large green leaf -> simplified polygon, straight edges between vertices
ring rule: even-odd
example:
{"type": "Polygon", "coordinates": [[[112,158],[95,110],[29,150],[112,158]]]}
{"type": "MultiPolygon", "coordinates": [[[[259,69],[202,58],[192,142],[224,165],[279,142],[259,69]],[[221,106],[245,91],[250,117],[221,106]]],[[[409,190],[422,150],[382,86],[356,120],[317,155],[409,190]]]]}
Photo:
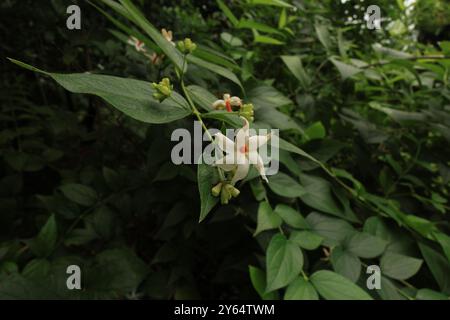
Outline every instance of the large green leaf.
{"type": "Polygon", "coordinates": [[[450,295],[450,265],[447,259],[441,254],[430,246],[423,243],[419,242],[419,247],[428,267],[430,270],[437,283],[443,292],[450,295]]]}
{"type": "Polygon", "coordinates": [[[196,56],[192,55],[188,55],[187,58],[188,61],[199,66],[215,73],[221,76],[230,80],[236,84],[244,91],[242,84],[236,75],[231,71],[221,66],[204,60],[196,56]]]}
{"type": "Polygon", "coordinates": [[[58,235],[57,230],[57,226],[54,214],[47,220],[46,225],[44,225],[35,239],[33,239],[30,245],[30,248],[33,253],[40,257],[46,257],[51,254],[55,247],[58,235]]]}
{"type": "Polygon", "coordinates": [[[275,175],[269,177],[269,188],[275,193],[281,196],[293,198],[302,196],[305,192],[304,188],[295,180],[289,176],[282,172],[280,172],[275,175]]]}
{"type": "Polygon", "coordinates": [[[274,211],[278,216],[282,218],[285,223],[292,227],[300,229],[305,229],[309,228],[309,226],[306,221],[303,217],[298,211],[287,205],[283,204],[279,204],[275,207],[274,211]]]}
{"type": "Polygon", "coordinates": [[[96,191],[90,187],[81,184],[71,183],[72,184],[67,184],[60,187],[60,189],[64,195],[66,197],[72,201],[78,204],[85,206],[92,206],[97,201],[98,197],[96,191]]]}
{"type": "Polygon", "coordinates": [[[48,73],[16,60],[10,59],[13,62],[27,69],[45,74],[51,77],[66,89],[71,92],[97,95],[102,98],[116,108],[134,119],[149,123],[165,123],[186,117],[191,111],[187,101],[180,95],[175,92],[167,99],[160,103],[152,98],[154,91],[150,83],[143,81],[123,78],[111,76],[86,73],[68,74],[48,73]]]}
{"type": "Polygon", "coordinates": [[[306,218],[307,222],[311,227],[311,229],[324,238],[324,245],[328,246],[332,246],[340,244],[344,241],[345,238],[351,235],[355,232],[354,228],[347,222],[343,220],[335,218],[330,217],[326,215],[315,212],[311,212],[306,218]]]}
{"type": "Polygon", "coordinates": [[[347,251],[340,246],[336,246],[338,247],[333,248],[330,259],[334,270],[341,275],[344,276],[350,280],[355,283],[359,279],[361,272],[361,262],[357,256],[347,251]]]}
{"type": "Polygon", "coordinates": [[[394,279],[403,280],[410,278],[418,272],[423,262],[423,260],[395,253],[390,252],[386,252],[382,257],[380,261],[381,272],[385,275],[390,277],[394,279]]]}
{"type": "Polygon", "coordinates": [[[282,221],[280,217],[275,213],[273,211],[268,202],[264,201],[259,204],[257,220],[257,227],[255,232],[254,235],[255,236],[261,232],[267,230],[278,228],[282,223],[282,221]]]}
{"type": "Polygon", "coordinates": [[[312,250],[316,249],[320,246],[324,239],[321,236],[314,232],[308,230],[305,230],[301,231],[292,231],[290,235],[289,240],[297,244],[304,249],[308,250],[312,250]]]}
{"type": "Polygon", "coordinates": [[[330,183],[322,178],[315,176],[302,174],[300,177],[301,182],[306,192],[302,195],[300,197],[302,201],[311,207],[320,211],[338,216],[347,218],[342,209],[338,205],[334,199],[331,191],[331,187],[330,183]]]}
{"type": "Polygon", "coordinates": [[[346,250],[361,258],[373,258],[382,254],[387,246],[388,242],[384,240],[374,236],[368,233],[361,232],[357,232],[350,237],[345,245],[346,250]]]}
{"type": "Polygon", "coordinates": [[[304,88],[308,87],[311,81],[310,77],[306,72],[303,66],[302,61],[300,56],[281,56],[281,58],[285,64],[295,77],[299,80],[301,84],[304,88]]]}
{"type": "Polygon", "coordinates": [[[302,277],[299,277],[288,286],[284,296],[284,300],[318,300],[318,295],[315,289],[310,282],[306,280],[302,277]]]}
{"type": "Polygon", "coordinates": [[[310,281],[321,296],[328,300],[372,300],[369,294],[352,282],[344,277],[334,272],[326,270],[321,270],[316,272],[310,277],[310,281]]]}
{"type": "Polygon", "coordinates": [[[198,183],[198,187],[200,195],[201,208],[200,213],[199,222],[203,221],[211,210],[218,202],[218,197],[213,197],[211,190],[214,185],[219,181],[218,176],[216,168],[206,164],[202,163],[198,165],[197,177],[198,183]]]}
{"type": "Polygon", "coordinates": [[[267,273],[267,285],[266,292],[268,292],[284,287],[293,281],[298,276],[302,269],[303,265],[303,255],[300,248],[281,234],[275,234],[271,240],[267,249],[266,263],[267,273]]]}
{"type": "Polygon", "coordinates": [[[266,293],[265,291],[266,287],[266,276],[263,270],[260,269],[256,267],[250,266],[249,267],[249,271],[250,279],[254,288],[263,300],[273,300],[278,299],[278,295],[276,291],[266,293]]]}

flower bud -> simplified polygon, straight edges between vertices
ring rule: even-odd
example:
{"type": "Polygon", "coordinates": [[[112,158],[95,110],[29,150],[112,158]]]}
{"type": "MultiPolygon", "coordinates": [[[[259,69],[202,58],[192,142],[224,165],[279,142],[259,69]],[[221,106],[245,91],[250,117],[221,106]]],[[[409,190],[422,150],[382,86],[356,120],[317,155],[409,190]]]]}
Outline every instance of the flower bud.
{"type": "Polygon", "coordinates": [[[241,108],[239,112],[239,115],[245,118],[249,121],[254,121],[254,112],[253,108],[254,108],[252,104],[244,104],[241,108]]]}
{"type": "Polygon", "coordinates": [[[221,191],[221,204],[228,204],[228,203],[232,196],[226,187],[223,187],[221,191]]]}
{"type": "Polygon", "coordinates": [[[196,49],[197,45],[189,38],[187,38],[183,41],[179,41],[177,45],[178,49],[183,53],[185,54],[189,54],[193,52],[196,49]]]}
{"type": "Polygon", "coordinates": [[[227,184],[225,187],[231,195],[232,197],[236,198],[240,193],[240,191],[236,188],[230,184],[227,184]]]}
{"type": "Polygon", "coordinates": [[[152,83],[152,87],[157,91],[153,94],[153,98],[161,102],[165,99],[171,95],[173,86],[171,85],[170,80],[169,78],[164,78],[158,83],[152,83]]]}
{"type": "Polygon", "coordinates": [[[213,187],[211,191],[212,191],[212,195],[215,197],[219,196],[222,188],[222,184],[221,182],[219,183],[215,186],[213,187]]]}

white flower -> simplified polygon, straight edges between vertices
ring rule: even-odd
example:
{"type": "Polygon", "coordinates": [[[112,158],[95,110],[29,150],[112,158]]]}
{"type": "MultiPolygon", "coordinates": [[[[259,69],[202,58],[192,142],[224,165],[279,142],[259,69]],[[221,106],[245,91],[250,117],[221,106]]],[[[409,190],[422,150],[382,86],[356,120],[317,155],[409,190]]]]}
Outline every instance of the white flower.
{"type": "Polygon", "coordinates": [[[235,170],[234,176],[232,177],[231,184],[232,186],[238,181],[244,179],[247,175],[250,168],[250,164],[254,165],[263,179],[268,182],[265,173],[264,163],[261,157],[258,153],[258,148],[267,143],[270,138],[270,134],[266,135],[259,135],[249,136],[249,122],[243,117],[240,118],[244,121],[244,125],[236,134],[235,140],[234,142],[221,133],[214,134],[215,140],[220,149],[227,154],[214,163],[225,171],[230,171],[235,170]]]}
{"type": "Polygon", "coordinates": [[[242,102],[240,98],[236,96],[229,96],[231,95],[227,93],[223,95],[223,101],[222,99],[216,100],[213,104],[213,108],[216,109],[222,109],[226,108],[228,112],[232,112],[232,107],[242,106],[242,102]]]}
{"type": "Polygon", "coordinates": [[[136,51],[141,52],[146,52],[145,45],[144,43],[135,37],[131,36],[130,37],[128,40],[128,44],[129,44],[135,47],[136,51]]]}
{"type": "Polygon", "coordinates": [[[171,44],[175,46],[175,43],[173,41],[173,34],[171,30],[167,31],[164,27],[162,30],[161,28],[161,33],[165,39],[171,43],[171,44]]]}

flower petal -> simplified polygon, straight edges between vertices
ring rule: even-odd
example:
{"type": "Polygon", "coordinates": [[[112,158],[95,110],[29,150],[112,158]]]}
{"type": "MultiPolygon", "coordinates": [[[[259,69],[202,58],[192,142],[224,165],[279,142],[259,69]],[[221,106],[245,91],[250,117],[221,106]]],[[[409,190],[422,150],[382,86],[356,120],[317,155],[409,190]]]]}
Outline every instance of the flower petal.
{"type": "Polygon", "coordinates": [[[269,134],[265,135],[257,135],[249,137],[248,141],[249,145],[249,152],[252,152],[257,150],[263,145],[267,143],[270,139],[271,135],[269,134]]]}
{"type": "Polygon", "coordinates": [[[257,159],[257,165],[256,163],[255,167],[258,171],[263,180],[265,180],[268,184],[269,182],[265,174],[265,169],[264,164],[262,159],[258,154],[257,159]]]}
{"type": "Polygon", "coordinates": [[[217,100],[212,104],[214,105],[212,105],[214,109],[218,109],[219,107],[224,108],[225,106],[225,101],[220,99],[221,100],[217,100]]]}
{"type": "Polygon", "coordinates": [[[221,150],[226,152],[228,154],[234,154],[234,147],[235,145],[233,141],[221,133],[219,132],[214,135],[215,139],[215,141],[221,150]]]}
{"type": "Polygon", "coordinates": [[[248,175],[249,169],[249,164],[247,161],[246,163],[238,165],[237,168],[237,169],[231,181],[232,186],[233,185],[238,181],[244,179],[248,175]]]}

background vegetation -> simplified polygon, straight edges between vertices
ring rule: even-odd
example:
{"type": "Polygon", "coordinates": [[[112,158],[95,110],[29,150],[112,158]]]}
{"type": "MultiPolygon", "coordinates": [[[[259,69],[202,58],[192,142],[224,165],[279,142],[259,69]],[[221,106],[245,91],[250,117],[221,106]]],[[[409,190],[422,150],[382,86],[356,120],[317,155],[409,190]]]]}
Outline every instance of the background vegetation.
{"type": "MultiPolygon", "coordinates": [[[[192,130],[193,117],[188,110],[175,111],[169,103],[157,105],[151,96],[151,82],[159,82],[164,76],[173,79],[175,92],[182,93],[176,74],[175,48],[162,47],[151,32],[130,13],[131,1],[51,1],[11,0],[1,1],[1,47],[0,218],[0,298],[121,299],[233,299],[250,298],[279,299],[448,299],[450,292],[449,188],[450,184],[450,45],[448,41],[450,8],[446,0],[419,0],[412,6],[402,1],[369,1],[381,7],[381,30],[368,30],[364,18],[367,1],[252,0],[214,1],[132,1],[152,24],[150,30],[171,29],[177,41],[189,36],[199,47],[191,56],[184,79],[189,93],[210,127],[233,126],[235,115],[211,112],[211,103],[228,91],[255,105],[255,126],[281,129],[281,172],[264,183],[253,172],[239,187],[241,194],[227,205],[206,206],[212,185],[209,168],[192,165],[174,166],[170,159],[172,129],[184,127],[192,130]],[[91,82],[95,73],[148,81],[149,99],[161,115],[121,113],[119,97],[127,80],[116,87],[104,78],[91,82]],[[66,6],[78,2],[82,13],[82,31],[69,31],[66,27],[66,6]],[[82,290],[66,290],[66,266],[75,264],[82,267],[82,290]],[[79,79],[31,72],[9,62],[7,56],[49,72],[84,73],[79,79]],[[380,265],[382,273],[381,290],[367,290],[367,265],[380,265]],[[165,56],[159,64],[126,43],[130,35],[140,37],[150,52],[165,56]]],[[[147,93],[130,85],[128,94],[135,97],[147,93]]]]}

